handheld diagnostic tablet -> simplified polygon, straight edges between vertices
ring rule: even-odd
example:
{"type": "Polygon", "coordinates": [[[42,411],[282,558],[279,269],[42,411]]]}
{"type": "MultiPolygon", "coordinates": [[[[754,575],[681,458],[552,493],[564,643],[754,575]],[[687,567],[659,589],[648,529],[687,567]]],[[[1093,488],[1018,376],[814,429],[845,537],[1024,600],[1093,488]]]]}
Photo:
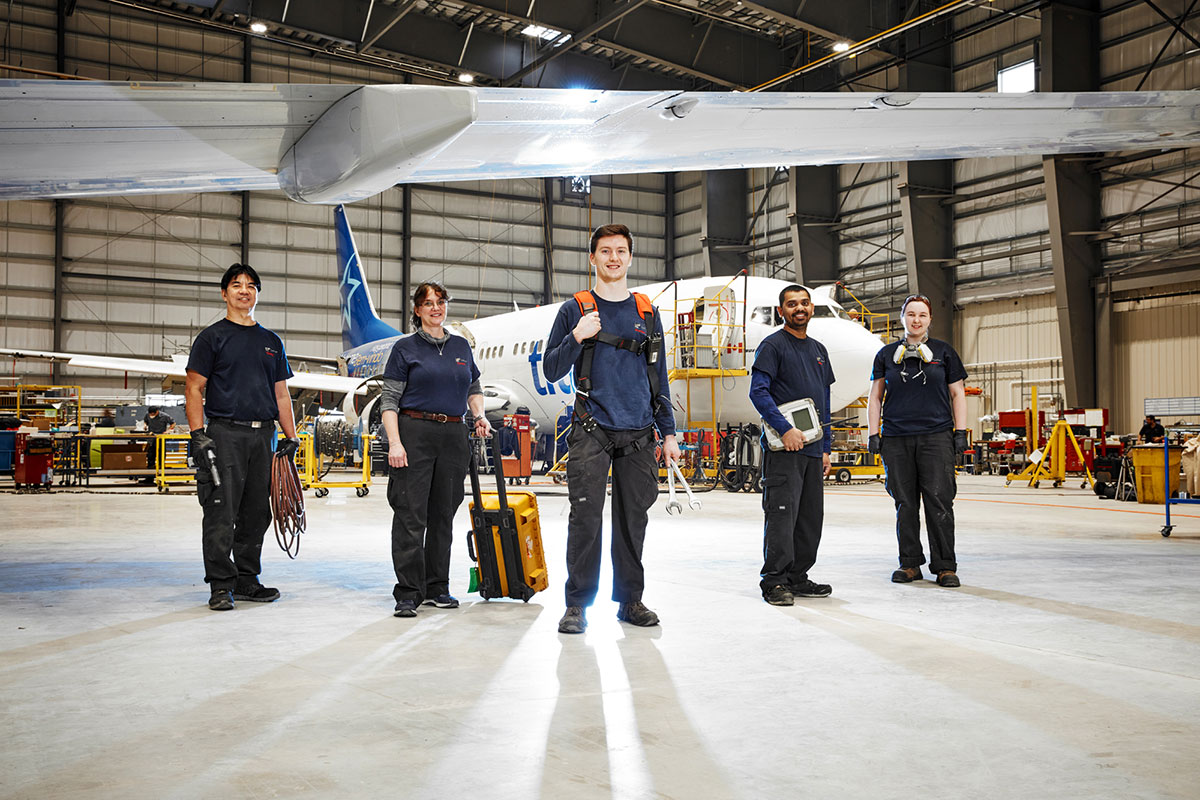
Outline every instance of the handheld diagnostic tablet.
{"type": "MultiPolygon", "coordinates": [[[[780,413],[797,429],[804,435],[806,445],[822,437],[822,429],[814,401],[808,397],[777,406],[780,413]]],[[[763,426],[769,449],[773,451],[785,450],[784,445],[780,434],[764,421],[763,426]]]]}

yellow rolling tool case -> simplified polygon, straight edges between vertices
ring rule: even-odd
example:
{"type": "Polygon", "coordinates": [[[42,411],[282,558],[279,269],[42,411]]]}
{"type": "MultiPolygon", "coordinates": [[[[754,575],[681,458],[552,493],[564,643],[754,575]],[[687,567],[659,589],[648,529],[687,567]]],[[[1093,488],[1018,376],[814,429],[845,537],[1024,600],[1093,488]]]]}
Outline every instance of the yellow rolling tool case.
{"type": "Polygon", "coordinates": [[[541,538],[539,515],[536,496],[530,491],[506,492],[505,481],[498,437],[493,435],[491,445],[497,480],[497,492],[481,493],[475,447],[472,451],[470,471],[473,499],[470,505],[472,529],[468,537],[468,552],[477,565],[471,569],[470,591],[477,591],[485,599],[507,597],[527,602],[534,594],[547,588],[548,578],[541,538]]]}

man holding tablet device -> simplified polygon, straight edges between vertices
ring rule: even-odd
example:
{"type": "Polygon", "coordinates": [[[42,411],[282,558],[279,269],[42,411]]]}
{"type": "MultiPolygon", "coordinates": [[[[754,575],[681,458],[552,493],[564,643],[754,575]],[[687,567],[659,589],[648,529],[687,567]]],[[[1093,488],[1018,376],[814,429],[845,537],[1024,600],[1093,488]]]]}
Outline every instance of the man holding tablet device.
{"type": "Polygon", "coordinates": [[[780,291],[779,310],[786,326],[762,340],[758,347],[752,373],[750,399],[764,420],[763,488],[764,528],[764,563],[759,580],[764,599],[772,605],[791,606],[795,597],[824,597],[831,594],[831,586],[812,581],[807,573],[815,563],[823,525],[823,479],[830,469],[830,387],[835,380],[826,347],[806,334],[813,311],[811,296],[806,288],[793,283],[780,291]]]}

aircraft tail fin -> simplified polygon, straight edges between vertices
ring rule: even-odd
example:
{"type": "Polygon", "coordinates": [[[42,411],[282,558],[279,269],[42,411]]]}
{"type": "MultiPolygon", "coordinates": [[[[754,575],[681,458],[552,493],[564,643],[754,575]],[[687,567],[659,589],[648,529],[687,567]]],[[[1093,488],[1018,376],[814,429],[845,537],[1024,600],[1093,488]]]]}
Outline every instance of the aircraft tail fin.
{"type": "Polygon", "coordinates": [[[334,209],[337,250],[339,262],[339,282],[343,348],[348,350],[376,340],[402,335],[400,331],[382,321],[375,310],[366,281],[363,275],[358,254],[343,206],[339,205],[334,209]]]}

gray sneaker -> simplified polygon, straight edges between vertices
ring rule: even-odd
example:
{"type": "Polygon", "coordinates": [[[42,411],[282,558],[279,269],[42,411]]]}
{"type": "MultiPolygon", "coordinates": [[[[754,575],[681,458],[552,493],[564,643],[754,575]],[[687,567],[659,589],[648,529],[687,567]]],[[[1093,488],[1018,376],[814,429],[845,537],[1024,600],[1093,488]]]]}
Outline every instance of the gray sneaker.
{"type": "Polygon", "coordinates": [[[416,604],[410,600],[401,600],[396,603],[394,614],[395,617],[417,617],[416,604]]]}
{"type": "Polygon", "coordinates": [[[573,634],[578,634],[583,633],[586,628],[587,623],[583,609],[578,606],[569,606],[558,624],[558,630],[560,633],[573,634]]]}

